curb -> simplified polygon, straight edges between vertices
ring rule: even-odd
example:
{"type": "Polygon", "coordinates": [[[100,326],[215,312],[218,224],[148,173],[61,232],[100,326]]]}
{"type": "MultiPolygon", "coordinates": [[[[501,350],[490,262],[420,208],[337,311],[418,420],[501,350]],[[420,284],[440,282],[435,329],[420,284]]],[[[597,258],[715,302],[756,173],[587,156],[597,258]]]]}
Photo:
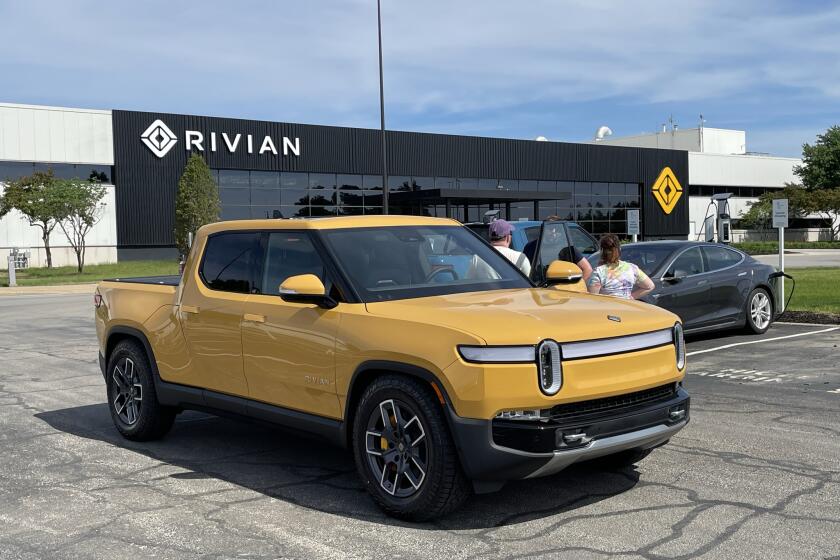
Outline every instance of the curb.
{"type": "Polygon", "coordinates": [[[27,286],[5,287],[0,287],[0,297],[6,296],[27,295],[56,294],[92,294],[97,284],[95,283],[86,283],[84,284],[65,284],[41,286],[27,286]]]}

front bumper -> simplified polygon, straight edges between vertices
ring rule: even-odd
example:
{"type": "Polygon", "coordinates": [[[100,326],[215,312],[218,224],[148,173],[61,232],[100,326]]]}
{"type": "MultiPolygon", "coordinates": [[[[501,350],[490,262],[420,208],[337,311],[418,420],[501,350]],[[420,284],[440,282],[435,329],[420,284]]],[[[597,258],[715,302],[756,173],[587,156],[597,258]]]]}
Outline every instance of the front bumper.
{"type": "Polygon", "coordinates": [[[473,480],[479,482],[497,482],[550,475],[576,463],[631,449],[649,449],[663,444],[688,424],[690,400],[688,393],[677,384],[671,393],[646,402],[623,402],[615,400],[617,404],[611,408],[594,406],[583,407],[579,413],[563,414],[541,421],[483,420],[458,417],[451,409],[449,413],[454,437],[465,472],[473,480]]]}

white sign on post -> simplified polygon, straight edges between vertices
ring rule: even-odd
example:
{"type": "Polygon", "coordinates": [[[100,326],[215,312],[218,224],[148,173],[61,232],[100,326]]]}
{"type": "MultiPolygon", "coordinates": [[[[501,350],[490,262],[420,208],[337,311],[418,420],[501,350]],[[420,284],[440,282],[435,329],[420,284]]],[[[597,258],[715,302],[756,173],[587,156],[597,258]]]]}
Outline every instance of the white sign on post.
{"type": "Polygon", "coordinates": [[[788,199],[775,199],[773,202],[773,228],[788,228],[788,199]]]}
{"type": "Polygon", "coordinates": [[[638,209],[631,209],[627,211],[627,234],[633,236],[633,242],[636,242],[637,237],[640,233],[640,213],[638,209]]]}
{"type": "MultiPolygon", "coordinates": [[[[778,228],[779,232],[779,270],[784,271],[784,229],[788,227],[788,199],[775,199],[773,202],[773,227],[778,228]]],[[[780,277],[779,281],[777,309],[784,310],[784,277],[780,277]]]]}

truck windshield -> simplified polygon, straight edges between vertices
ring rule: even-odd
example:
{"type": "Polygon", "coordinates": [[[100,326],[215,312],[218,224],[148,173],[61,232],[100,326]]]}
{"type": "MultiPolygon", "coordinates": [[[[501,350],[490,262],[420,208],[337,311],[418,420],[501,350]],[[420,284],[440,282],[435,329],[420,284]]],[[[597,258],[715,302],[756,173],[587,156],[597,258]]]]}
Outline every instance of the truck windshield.
{"type": "Polygon", "coordinates": [[[342,229],[321,231],[322,237],[362,299],[369,302],[513,288],[527,288],[533,285],[504,257],[461,226],[393,226],[386,227],[342,229]]]}

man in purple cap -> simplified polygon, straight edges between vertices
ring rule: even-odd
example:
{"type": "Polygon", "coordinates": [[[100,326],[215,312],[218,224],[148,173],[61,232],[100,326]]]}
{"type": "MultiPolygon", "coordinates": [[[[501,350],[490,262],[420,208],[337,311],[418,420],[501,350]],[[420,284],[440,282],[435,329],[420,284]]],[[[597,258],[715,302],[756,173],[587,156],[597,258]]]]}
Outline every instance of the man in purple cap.
{"type": "Polygon", "coordinates": [[[490,223],[489,228],[489,232],[491,244],[503,255],[522,271],[528,277],[531,271],[531,264],[528,258],[522,253],[510,248],[512,237],[513,227],[507,220],[499,219],[490,223]]]}

